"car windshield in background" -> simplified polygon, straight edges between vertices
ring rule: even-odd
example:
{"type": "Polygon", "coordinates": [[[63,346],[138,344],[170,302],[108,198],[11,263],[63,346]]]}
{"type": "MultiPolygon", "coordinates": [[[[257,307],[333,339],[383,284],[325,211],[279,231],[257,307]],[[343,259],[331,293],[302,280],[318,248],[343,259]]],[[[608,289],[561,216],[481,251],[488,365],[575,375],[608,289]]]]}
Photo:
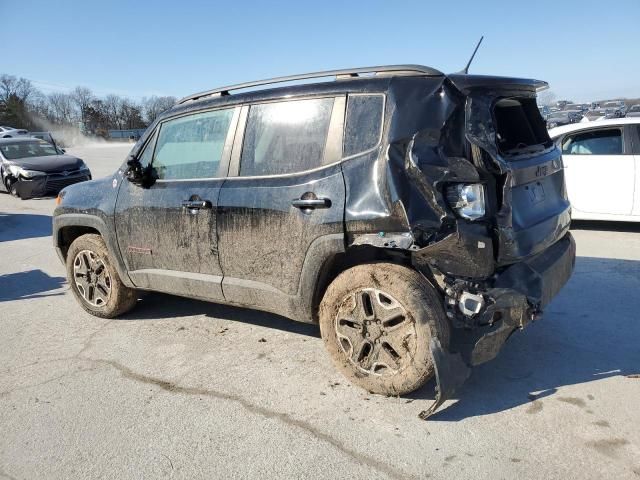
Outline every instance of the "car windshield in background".
{"type": "Polygon", "coordinates": [[[48,156],[53,155],[57,155],[59,154],[54,146],[45,141],[35,141],[31,142],[19,142],[0,145],[0,150],[5,158],[9,160],[14,160],[32,157],[48,156]]]}

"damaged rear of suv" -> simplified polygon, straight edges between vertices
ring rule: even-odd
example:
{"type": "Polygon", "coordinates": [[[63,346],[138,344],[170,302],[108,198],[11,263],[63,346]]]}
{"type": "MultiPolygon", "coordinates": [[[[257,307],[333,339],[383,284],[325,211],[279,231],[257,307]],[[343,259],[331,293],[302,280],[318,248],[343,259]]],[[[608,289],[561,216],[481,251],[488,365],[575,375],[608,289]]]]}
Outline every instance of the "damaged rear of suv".
{"type": "Polygon", "coordinates": [[[560,152],[550,139],[536,104],[536,92],[547,84],[533,80],[458,74],[446,75],[429,67],[406,65],[323,72],[226,87],[186,97],[154,123],[136,145],[127,163],[112,177],[64,189],[54,217],[54,243],[67,271],[74,295],[87,311],[103,317],[117,316],[136,305],[136,290],[151,290],[270,311],[301,321],[319,323],[323,339],[337,367],[353,382],[374,393],[398,395],[417,389],[435,375],[439,392],[428,416],[469,376],[471,367],[493,359],[511,334],[536,319],[570,277],[575,259],[575,245],[569,231],[570,216],[560,152]],[[332,77],[333,81],[257,90],[251,88],[274,83],[332,77]]]}

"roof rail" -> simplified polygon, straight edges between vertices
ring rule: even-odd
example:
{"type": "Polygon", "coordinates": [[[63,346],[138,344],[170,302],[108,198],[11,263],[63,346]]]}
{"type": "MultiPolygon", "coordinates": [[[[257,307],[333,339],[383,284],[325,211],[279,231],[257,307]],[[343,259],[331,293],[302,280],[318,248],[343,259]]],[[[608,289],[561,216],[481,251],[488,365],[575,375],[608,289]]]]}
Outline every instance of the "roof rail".
{"type": "Polygon", "coordinates": [[[218,88],[197,93],[180,99],[176,104],[181,104],[192,101],[211,96],[222,96],[229,95],[230,91],[244,89],[266,85],[326,77],[335,77],[336,80],[360,76],[362,74],[374,74],[419,75],[440,76],[445,74],[431,67],[416,65],[389,65],[387,66],[379,66],[325,71],[303,74],[278,77],[270,79],[249,82],[218,88]]]}

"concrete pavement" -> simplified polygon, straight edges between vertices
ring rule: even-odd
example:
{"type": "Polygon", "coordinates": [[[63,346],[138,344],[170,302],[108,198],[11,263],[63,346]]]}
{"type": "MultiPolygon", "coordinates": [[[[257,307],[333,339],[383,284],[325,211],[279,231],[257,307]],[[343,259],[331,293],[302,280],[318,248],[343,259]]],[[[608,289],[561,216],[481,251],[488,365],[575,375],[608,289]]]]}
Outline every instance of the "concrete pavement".
{"type": "MultiPolygon", "coordinates": [[[[417,418],[434,397],[432,383],[408,398],[384,398],[350,385],[332,366],[315,326],[298,324],[274,315],[157,294],[145,294],[137,308],[121,319],[108,321],[87,315],[76,303],[67,287],[64,269],[52,249],[50,217],[54,199],[19,200],[0,193],[0,478],[20,479],[117,478],[411,478],[538,479],[640,478],[640,295],[640,228],[632,225],[582,224],[574,228],[579,256],[573,278],[547,310],[545,318],[513,336],[497,359],[478,368],[456,397],[427,422],[417,418]]],[[[96,177],[115,171],[128,152],[129,145],[69,149],[86,160],[96,177]]]]}

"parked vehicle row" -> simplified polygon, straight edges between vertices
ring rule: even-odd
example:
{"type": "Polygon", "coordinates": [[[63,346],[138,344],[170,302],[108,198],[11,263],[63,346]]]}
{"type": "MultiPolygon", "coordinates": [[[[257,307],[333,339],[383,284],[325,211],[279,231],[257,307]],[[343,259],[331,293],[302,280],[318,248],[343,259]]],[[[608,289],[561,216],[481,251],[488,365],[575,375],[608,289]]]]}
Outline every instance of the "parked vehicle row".
{"type": "Polygon", "coordinates": [[[635,105],[627,109],[625,102],[621,100],[599,103],[593,101],[590,105],[586,104],[577,104],[566,101],[560,101],[553,107],[543,105],[538,107],[541,114],[547,123],[547,128],[553,128],[574,123],[607,119],[623,118],[629,114],[632,116],[640,116],[640,105],[635,105]]]}
{"type": "Polygon", "coordinates": [[[546,119],[547,127],[550,128],[579,122],[583,119],[583,115],[580,111],[576,110],[563,110],[561,111],[553,112],[548,115],[546,119]]]}

